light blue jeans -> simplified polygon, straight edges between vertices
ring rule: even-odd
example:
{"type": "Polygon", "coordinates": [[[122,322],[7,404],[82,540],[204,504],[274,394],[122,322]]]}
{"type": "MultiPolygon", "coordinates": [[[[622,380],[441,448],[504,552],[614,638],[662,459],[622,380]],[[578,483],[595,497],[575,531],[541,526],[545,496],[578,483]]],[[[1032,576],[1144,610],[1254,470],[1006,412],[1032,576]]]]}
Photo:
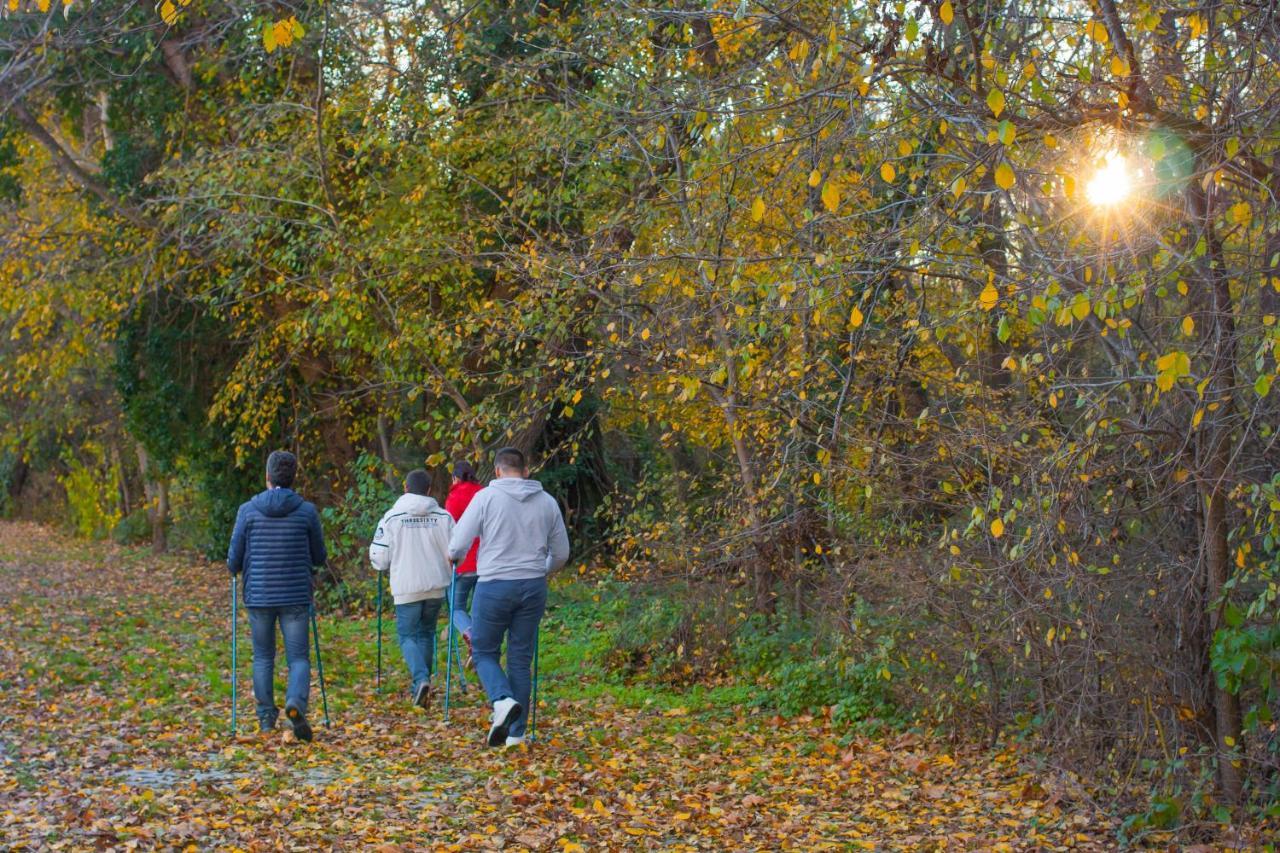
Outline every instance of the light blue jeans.
{"type": "Polygon", "coordinates": [[[435,658],[436,638],[436,625],[443,599],[433,598],[407,604],[395,604],[396,630],[402,655],[412,680],[411,695],[415,694],[419,686],[430,679],[435,658]]]}
{"type": "Polygon", "coordinates": [[[468,609],[473,599],[473,595],[477,582],[477,576],[473,571],[465,574],[457,575],[454,581],[454,600],[451,605],[453,625],[458,632],[470,636],[472,625],[472,620],[468,609]]]}
{"type": "Polygon", "coordinates": [[[472,647],[476,671],[491,703],[507,697],[514,698],[524,710],[509,728],[509,737],[523,737],[529,713],[532,678],[531,672],[539,623],[545,611],[547,595],[547,582],[545,578],[538,579],[478,581],[472,604],[472,647]],[[499,657],[504,635],[506,639],[506,671],[500,664],[499,657]]]}
{"type": "Polygon", "coordinates": [[[286,704],[296,706],[305,716],[310,688],[309,636],[310,606],[303,604],[278,607],[247,607],[253,648],[253,686],[259,722],[264,728],[273,725],[279,713],[274,701],[274,668],[276,648],[276,622],[283,636],[288,672],[286,691],[286,704]]]}

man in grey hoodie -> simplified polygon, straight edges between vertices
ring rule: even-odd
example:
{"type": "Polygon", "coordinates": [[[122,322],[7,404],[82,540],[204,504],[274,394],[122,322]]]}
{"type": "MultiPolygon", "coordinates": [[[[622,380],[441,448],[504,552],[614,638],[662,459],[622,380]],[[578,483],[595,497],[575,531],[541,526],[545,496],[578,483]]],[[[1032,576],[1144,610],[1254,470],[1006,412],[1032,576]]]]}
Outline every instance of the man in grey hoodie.
{"type": "Polygon", "coordinates": [[[504,448],[495,455],[495,479],[475,496],[453,530],[448,548],[453,561],[462,561],[477,536],[481,540],[477,557],[477,584],[472,603],[472,649],[475,669],[493,707],[487,742],[490,746],[517,745],[523,742],[531,690],[531,669],[539,624],[546,606],[548,574],[564,565],[569,555],[568,535],[558,503],[535,481],[529,479],[524,454],[515,448],[504,448]],[[507,646],[507,666],[504,672],[498,657],[505,634],[507,646]]]}

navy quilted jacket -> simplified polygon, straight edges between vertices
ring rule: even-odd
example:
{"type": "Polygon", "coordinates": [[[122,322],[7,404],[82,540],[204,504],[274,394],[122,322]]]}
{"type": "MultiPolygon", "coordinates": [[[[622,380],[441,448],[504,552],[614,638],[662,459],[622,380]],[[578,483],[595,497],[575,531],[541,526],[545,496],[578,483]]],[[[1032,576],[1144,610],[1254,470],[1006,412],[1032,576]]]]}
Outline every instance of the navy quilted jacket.
{"type": "Polygon", "coordinates": [[[290,489],[276,488],[262,492],[240,506],[228,553],[228,567],[233,574],[244,573],[244,604],[250,607],[276,607],[311,603],[313,567],[323,566],[327,559],[319,516],[315,506],[290,489]]]}

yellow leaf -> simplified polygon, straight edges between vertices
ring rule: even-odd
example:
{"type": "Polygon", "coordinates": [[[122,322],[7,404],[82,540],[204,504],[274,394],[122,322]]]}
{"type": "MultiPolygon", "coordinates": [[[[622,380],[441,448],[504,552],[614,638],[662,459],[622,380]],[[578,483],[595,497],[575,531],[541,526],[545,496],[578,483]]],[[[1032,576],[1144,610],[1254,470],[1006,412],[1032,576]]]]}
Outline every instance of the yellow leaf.
{"type": "Polygon", "coordinates": [[[1117,77],[1126,77],[1129,73],[1129,66],[1126,60],[1118,56],[1113,56],[1110,63],[1111,73],[1117,77]]]}
{"type": "Polygon", "coordinates": [[[912,146],[909,140],[903,139],[898,142],[897,148],[899,155],[905,157],[910,155],[912,151],[912,146]]]}
{"type": "Polygon", "coordinates": [[[265,50],[269,53],[273,53],[277,46],[275,27],[272,22],[264,22],[262,39],[265,50]]]}
{"type": "Polygon", "coordinates": [[[1003,111],[1006,103],[1005,95],[998,89],[993,88],[987,93],[986,102],[995,117],[999,117],[1003,111]]]}
{"type": "Polygon", "coordinates": [[[1251,207],[1247,201],[1241,201],[1231,207],[1230,212],[1231,218],[1235,223],[1247,225],[1251,220],[1251,207]]]}
{"type": "Polygon", "coordinates": [[[954,19],[954,11],[950,0],[944,0],[939,10],[939,17],[943,24],[948,26],[951,25],[954,19]]]}
{"type": "Polygon", "coordinates": [[[992,520],[990,526],[990,530],[993,537],[998,539],[1004,534],[1004,524],[1000,517],[992,520]]]}
{"type": "Polygon", "coordinates": [[[1056,627],[1052,627],[1047,631],[1045,641],[1047,646],[1052,644],[1056,635],[1056,627]]]}
{"type": "Polygon", "coordinates": [[[818,472],[814,472],[812,476],[813,481],[815,485],[821,485],[821,474],[818,472]]]}
{"type": "Polygon", "coordinates": [[[1076,320],[1083,320],[1088,316],[1091,307],[1088,298],[1082,294],[1077,296],[1072,305],[1071,311],[1076,320]]]}
{"type": "Polygon", "coordinates": [[[1074,177],[1070,175],[1063,175],[1063,183],[1064,195],[1069,199],[1073,199],[1076,194],[1076,183],[1074,177]]]}
{"type": "Polygon", "coordinates": [[[1189,314],[1183,318],[1181,325],[1181,330],[1184,336],[1190,337],[1194,332],[1195,324],[1193,319],[1189,314]]]}
{"type": "Polygon", "coordinates": [[[816,169],[811,171],[808,177],[808,185],[811,187],[817,187],[821,181],[821,173],[816,169]]]}
{"type": "Polygon", "coordinates": [[[41,13],[48,12],[50,5],[50,0],[37,0],[37,7],[41,13]]]}
{"type": "Polygon", "coordinates": [[[606,815],[609,813],[601,800],[598,798],[593,801],[593,810],[600,814],[604,814],[606,815]]]}
{"type": "Polygon", "coordinates": [[[850,327],[855,329],[861,326],[864,321],[864,315],[856,305],[852,310],[850,315],[849,322],[850,327]]]}
{"type": "Polygon", "coordinates": [[[764,216],[766,208],[762,197],[757,196],[751,206],[751,217],[754,222],[761,222],[764,216]]]}
{"type": "Polygon", "coordinates": [[[650,337],[650,331],[647,327],[641,331],[640,336],[642,340],[647,341],[650,337]]]}
{"type": "Polygon", "coordinates": [[[277,46],[281,48],[287,47],[292,44],[293,38],[292,27],[288,20],[282,20],[276,22],[273,26],[273,30],[277,46]]]}
{"type": "Polygon", "coordinates": [[[1003,162],[996,168],[994,178],[996,183],[1002,190],[1010,190],[1016,183],[1016,177],[1014,171],[1008,164],[1003,162]]]}
{"type": "Polygon", "coordinates": [[[962,175],[952,182],[951,190],[954,196],[957,198],[966,190],[966,180],[962,175]]]}
{"type": "Polygon", "coordinates": [[[896,171],[892,163],[884,162],[880,168],[880,175],[883,180],[888,183],[893,182],[896,176],[896,171]]]}
{"type": "Polygon", "coordinates": [[[988,281],[988,283],[980,294],[979,301],[981,308],[985,311],[992,311],[996,306],[999,299],[999,293],[992,281],[988,281]]]}
{"type": "Polygon", "coordinates": [[[171,26],[175,24],[179,17],[179,11],[170,0],[164,0],[158,10],[163,22],[167,25],[171,26]]]}
{"type": "Polygon", "coordinates": [[[840,190],[834,182],[828,181],[824,186],[821,195],[822,201],[827,210],[833,212],[838,208],[840,200],[840,190]]]}
{"type": "Polygon", "coordinates": [[[1104,23],[1099,20],[1094,20],[1089,22],[1088,29],[1089,33],[1092,39],[1100,44],[1106,44],[1109,40],[1109,34],[1104,23]]]}

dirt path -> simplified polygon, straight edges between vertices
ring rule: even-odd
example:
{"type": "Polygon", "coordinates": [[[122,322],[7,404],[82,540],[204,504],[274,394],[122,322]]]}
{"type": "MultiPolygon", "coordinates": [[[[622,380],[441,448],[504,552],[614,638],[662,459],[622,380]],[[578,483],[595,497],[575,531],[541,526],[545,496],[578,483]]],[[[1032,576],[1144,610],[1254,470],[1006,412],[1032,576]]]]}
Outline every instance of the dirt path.
{"type": "MultiPolygon", "coordinates": [[[[570,666],[545,674],[539,745],[496,751],[481,747],[484,711],[472,697],[446,726],[436,705],[429,714],[411,709],[400,692],[373,693],[373,620],[320,618],[334,727],[318,726],[314,745],[289,744],[282,734],[252,735],[247,632],[241,625],[240,736],[228,735],[228,579],[222,566],[65,539],[42,528],[3,523],[0,535],[0,839],[14,849],[538,849],[1112,849],[1115,824],[1096,814],[1068,779],[1030,774],[1015,754],[956,751],[906,735],[887,742],[849,738],[822,719],[788,720],[690,707],[653,709],[601,690],[590,700],[572,700],[580,676],[570,666]]],[[[389,673],[399,674],[399,658],[389,629],[385,651],[389,673]]],[[[555,643],[554,626],[542,642],[555,643]]]]}

